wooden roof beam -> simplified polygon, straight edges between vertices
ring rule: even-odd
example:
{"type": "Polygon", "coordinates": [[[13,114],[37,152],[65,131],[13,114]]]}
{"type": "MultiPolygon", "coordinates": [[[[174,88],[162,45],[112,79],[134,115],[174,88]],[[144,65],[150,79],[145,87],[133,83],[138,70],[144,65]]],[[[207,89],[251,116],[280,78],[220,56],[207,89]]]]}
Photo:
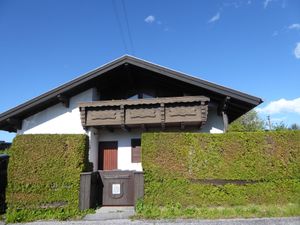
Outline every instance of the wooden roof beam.
{"type": "Polygon", "coordinates": [[[67,108],[69,108],[70,102],[70,98],[65,95],[61,94],[58,94],[57,97],[60,102],[67,108]]]}
{"type": "Polygon", "coordinates": [[[22,128],[22,120],[21,120],[14,118],[9,118],[5,121],[12,126],[15,130],[21,130],[22,128]]]}

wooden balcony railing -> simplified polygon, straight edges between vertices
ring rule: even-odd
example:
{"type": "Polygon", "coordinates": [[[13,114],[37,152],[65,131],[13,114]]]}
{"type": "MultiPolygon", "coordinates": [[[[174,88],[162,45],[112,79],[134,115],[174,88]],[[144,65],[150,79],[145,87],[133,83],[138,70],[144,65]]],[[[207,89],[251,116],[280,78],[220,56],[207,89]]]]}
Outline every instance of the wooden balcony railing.
{"type": "Polygon", "coordinates": [[[166,127],[176,127],[178,126],[183,129],[188,126],[199,126],[199,127],[205,123],[207,119],[208,109],[208,103],[210,99],[204,96],[186,96],[182,97],[172,97],[147,99],[125,100],[97,101],[80,103],[79,105],[81,116],[82,125],[85,127],[105,127],[111,129],[119,127],[125,130],[136,127],[148,128],[153,127],[161,127],[163,130],[166,127]]]}

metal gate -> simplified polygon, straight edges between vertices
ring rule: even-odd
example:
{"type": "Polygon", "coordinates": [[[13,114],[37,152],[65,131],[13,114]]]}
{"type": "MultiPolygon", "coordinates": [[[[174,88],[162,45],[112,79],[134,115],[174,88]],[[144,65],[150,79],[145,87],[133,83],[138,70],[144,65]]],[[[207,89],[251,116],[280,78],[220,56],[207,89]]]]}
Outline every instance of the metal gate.
{"type": "Polygon", "coordinates": [[[134,172],[132,171],[99,171],[101,178],[103,186],[102,199],[102,205],[105,206],[129,206],[134,205],[134,172]]]}

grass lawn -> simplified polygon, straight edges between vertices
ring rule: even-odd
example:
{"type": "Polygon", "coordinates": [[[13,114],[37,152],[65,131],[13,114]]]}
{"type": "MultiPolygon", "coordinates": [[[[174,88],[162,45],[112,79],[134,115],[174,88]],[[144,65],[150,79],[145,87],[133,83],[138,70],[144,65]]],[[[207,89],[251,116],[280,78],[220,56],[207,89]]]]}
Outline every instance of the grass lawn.
{"type": "Polygon", "coordinates": [[[197,207],[182,208],[179,204],[171,206],[163,207],[153,207],[138,205],[136,209],[138,214],[133,219],[165,219],[186,218],[211,219],[230,218],[234,218],[275,217],[283,217],[300,216],[300,203],[291,203],[284,205],[257,205],[239,206],[217,207],[197,207]]]}

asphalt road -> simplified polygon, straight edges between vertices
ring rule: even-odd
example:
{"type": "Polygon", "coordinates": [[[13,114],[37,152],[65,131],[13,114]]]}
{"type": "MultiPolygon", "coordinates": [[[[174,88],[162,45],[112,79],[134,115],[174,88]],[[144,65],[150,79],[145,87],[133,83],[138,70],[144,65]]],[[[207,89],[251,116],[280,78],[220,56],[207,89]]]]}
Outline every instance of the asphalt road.
{"type": "MultiPolygon", "coordinates": [[[[151,220],[137,220],[133,221],[126,219],[113,220],[93,221],[66,221],[62,222],[54,221],[45,221],[17,224],[20,225],[105,225],[163,225],[176,225],[180,224],[197,225],[300,225],[300,217],[294,217],[290,218],[272,218],[238,219],[233,219],[211,220],[155,220],[149,221],[151,220]]],[[[4,225],[5,224],[0,222],[0,225],[4,225]]],[[[16,224],[9,224],[12,225],[18,225],[16,224]]]]}

